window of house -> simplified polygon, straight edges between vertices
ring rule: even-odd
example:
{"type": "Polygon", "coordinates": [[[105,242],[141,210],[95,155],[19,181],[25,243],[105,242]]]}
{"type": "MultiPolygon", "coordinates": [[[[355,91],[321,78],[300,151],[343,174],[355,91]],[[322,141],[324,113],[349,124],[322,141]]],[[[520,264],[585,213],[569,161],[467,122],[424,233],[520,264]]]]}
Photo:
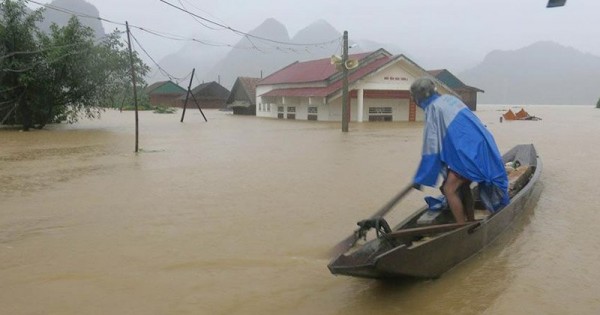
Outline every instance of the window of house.
{"type": "Polygon", "coordinates": [[[390,107],[369,107],[369,121],[392,121],[392,108],[390,107]]]}
{"type": "Polygon", "coordinates": [[[310,120],[318,120],[318,107],[314,107],[310,106],[312,107],[308,107],[308,114],[307,119],[310,120]]]}
{"type": "Polygon", "coordinates": [[[369,107],[369,114],[392,114],[392,108],[390,107],[369,107]]]}
{"type": "Polygon", "coordinates": [[[290,107],[287,107],[287,112],[290,113],[295,113],[296,111],[296,107],[292,106],[288,106],[290,107]]]}

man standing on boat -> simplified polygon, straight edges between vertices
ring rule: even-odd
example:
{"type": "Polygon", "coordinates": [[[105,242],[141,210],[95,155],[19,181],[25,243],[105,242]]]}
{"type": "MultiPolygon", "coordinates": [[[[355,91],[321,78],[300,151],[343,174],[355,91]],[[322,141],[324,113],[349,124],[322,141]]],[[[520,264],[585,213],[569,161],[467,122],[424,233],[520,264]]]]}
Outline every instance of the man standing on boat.
{"type": "Polygon", "coordinates": [[[414,187],[419,188],[423,185],[434,187],[440,174],[445,177],[441,189],[458,224],[474,220],[472,199],[469,186],[472,181],[478,183],[480,199],[489,211],[495,212],[508,204],[508,180],[502,158],[492,135],[481,122],[461,100],[451,95],[440,95],[437,91],[434,81],[427,77],[416,79],[410,88],[411,99],[425,112],[425,121],[421,162],[414,178],[414,187]]]}

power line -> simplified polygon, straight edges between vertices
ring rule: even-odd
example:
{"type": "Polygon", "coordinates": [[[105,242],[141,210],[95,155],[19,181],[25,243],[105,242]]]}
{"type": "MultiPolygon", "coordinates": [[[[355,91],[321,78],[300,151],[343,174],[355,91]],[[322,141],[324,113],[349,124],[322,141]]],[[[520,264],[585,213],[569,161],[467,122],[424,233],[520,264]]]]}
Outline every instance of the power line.
{"type": "MultiPolygon", "coordinates": [[[[191,15],[199,19],[222,28],[221,30],[229,30],[239,35],[264,41],[289,46],[325,46],[341,39],[339,38],[326,42],[316,43],[295,43],[279,41],[249,34],[238,30],[217,22],[207,19],[189,11],[162,0],[159,0],[162,2],[191,15]]],[[[203,45],[217,47],[228,47],[236,49],[253,49],[265,53],[250,41],[253,47],[243,47],[224,43],[212,42],[195,38],[184,37],[179,35],[168,33],[130,24],[130,28],[134,28],[158,37],[172,40],[183,41],[190,41],[199,43],[203,45]]],[[[115,21],[97,16],[93,16],[54,5],[48,4],[44,4],[34,0],[28,0],[28,2],[34,3],[43,7],[79,17],[94,19],[121,26],[125,26],[125,23],[115,21]]],[[[280,47],[275,47],[279,52],[284,50],[280,47]]],[[[286,48],[285,49],[296,52],[296,51],[292,49],[286,48]]],[[[122,30],[120,33],[124,33],[122,30]]]]}
{"type": "Polygon", "coordinates": [[[185,9],[172,4],[164,0],[159,0],[162,2],[172,7],[191,15],[200,19],[204,21],[231,31],[237,34],[249,37],[278,44],[294,46],[317,46],[329,44],[333,43],[339,40],[339,38],[325,42],[317,43],[296,43],[286,42],[275,40],[246,33],[228,26],[211,20],[198,15],[185,9]]]}
{"type": "Polygon", "coordinates": [[[140,48],[150,59],[157,67],[161,73],[165,75],[171,80],[175,81],[179,80],[183,80],[185,78],[179,78],[175,77],[168,72],[158,64],[155,60],[141,44],[138,40],[133,34],[131,31],[130,34],[131,36],[140,48]]]}
{"type": "MultiPolygon", "coordinates": [[[[200,21],[200,20],[195,17],[192,16],[193,19],[197,22],[203,26],[212,30],[224,30],[221,28],[222,29],[213,28],[200,21]]],[[[181,0],[178,0],[178,1],[184,9],[187,9],[181,0]]]]}
{"type": "MultiPolygon", "coordinates": [[[[95,47],[89,47],[84,49],[77,51],[67,53],[63,55],[59,56],[54,59],[49,61],[45,60],[40,60],[34,63],[26,68],[16,69],[12,69],[8,68],[0,69],[0,72],[6,72],[21,73],[29,71],[33,69],[37,66],[44,63],[51,64],[56,62],[64,58],[69,56],[76,55],[89,51],[95,47]]],[[[55,46],[44,49],[38,51],[32,51],[28,53],[35,53],[42,51],[49,50],[55,48],[59,48],[63,46],[55,46]]],[[[94,44],[98,43],[104,40],[111,35],[106,35],[106,36],[99,38],[94,41],[94,44]]],[[[63,45],[65,47],[72,46],[76,46],[80,43],[73,43],[75,44],[63,45]]],[[[21,53],[26,53],[28,52],[18,52],[21,53]]]]}
{"type": "MultiPolygon", "coordinates": [[[[5,55],[0,56],[0,60],[13,56],[18,55],[32,54],[43,53],[43,52],[59,48],[65,48],[79,45],[81,43],[74,43],[70,44],[60,45],[45,47],[41,49],[32,51],[14,51],[9,53],[5,55]]],[[[99,42],[107,38],[110,35],[106,35],[95,40],[95,43],[99,42]]],[[[119,32],[120,35],[124,32],[119,32]]]]}
{"type": "MultiPolygon", "coordinates": [[[[187,38],[177,35],[159,31],[154,30],[144,27],[134,25],[130,24],[130,28],[135,28],[153,35],[167,39],[175,40],[188,41],[193,41],[198,42],[205,45],[216,46],[221,46],[234,47],[233,45],[220,43],[216,44],[211,44],[206,41],[200,40],[193,38],[187,38]]],[[[34,0],[28,0],[28,1],[49,9],[72,15],[79,17],[100,20],[112,24],[120,26],[125,26],[125,23],[113,21],[105,18],[94,16],[53,5],[49,4],[45,4],[38,2],[34,0]]],[[[120,31],[121,34],[125,33],[124,31],[120,31]]]]}
{"type": "Polygon", "coordinates": [[[46,63],[51,64],[56,62],[66,57],[83,53],[84,52],[90,49],[84,49],[84,50],[68,53],[57,57],[56,59],[48,61],[44,60],[41,60],[37,62],[26,68],[18,69],[13,69],[5,68],[0,70],[0,71],[5,72],[21,73],[29,71],[33,69],[37,66],[46,63]]]}

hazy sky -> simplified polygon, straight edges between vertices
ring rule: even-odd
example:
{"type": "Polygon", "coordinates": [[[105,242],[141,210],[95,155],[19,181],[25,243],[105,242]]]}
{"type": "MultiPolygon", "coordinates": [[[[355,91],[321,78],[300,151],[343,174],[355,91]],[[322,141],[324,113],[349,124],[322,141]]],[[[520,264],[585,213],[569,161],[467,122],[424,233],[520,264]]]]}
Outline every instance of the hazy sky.
{"type": "MultiPolygon", "coordinates": [[[[551,40],[590,53],[600,56],[600,0],[568,0],[564,7],[546,9],[547,0],[379,0],[363,1],[350,0],[342,1],[314,0],[291,1],[281,0],[228,0],[214,1],[192,0],[165,0],[175,5],[184,6],[194,13],[244,32],[249,32],[268,18],[273,17],[287,26],[290,36],[318,19],[326,20],[339,31],[348,30],[350,38],[358,40],[366,39],[408,48],[415,56],[422,52],[436,50],[444,67],[459,71],[475,65],[490,51],[496,49],[511,50],[520,48],[540,40],[551,40]]],[[[158,0],[86,0],[98,8],[102,17],[119,22],[127,21],[131,24],[153,30],[195,38],[212,40],[233,45],[241,38],[228,30],[212,30],[203,26],[190,16],[158,0]]],[[[151,55],[159,60],[166,55],[179,49],[186,42],[174,41],[142,33],[136,35],[151,55]]],[[[105,32],[123,27],[103,22],[105,32]]],[[[49,4],[51,0],[37,0],[49,4]]],[[[427,65],[433,67],[443,67],[440,65],[427,65]]]]}

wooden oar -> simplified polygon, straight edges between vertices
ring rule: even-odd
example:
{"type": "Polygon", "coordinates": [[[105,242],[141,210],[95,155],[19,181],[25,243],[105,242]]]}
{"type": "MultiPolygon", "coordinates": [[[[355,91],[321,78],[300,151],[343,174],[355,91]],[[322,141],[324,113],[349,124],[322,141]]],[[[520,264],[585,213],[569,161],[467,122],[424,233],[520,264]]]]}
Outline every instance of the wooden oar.
{"type": "MultiPolygon", "coordinates": [[[[401,191],[387,203],[377,212],[369,218],[372,219],[383,216],[388,212],[402,199],[414,188],[412,183],[405,188],[401,191]]],[[[330,252],[330,257],[336,257],[347,251],[354,246],[354,244],[358,241],[358,237],[357,232],[355,232],[349,236],[345,239],[336,245],[330,252]]]]}

